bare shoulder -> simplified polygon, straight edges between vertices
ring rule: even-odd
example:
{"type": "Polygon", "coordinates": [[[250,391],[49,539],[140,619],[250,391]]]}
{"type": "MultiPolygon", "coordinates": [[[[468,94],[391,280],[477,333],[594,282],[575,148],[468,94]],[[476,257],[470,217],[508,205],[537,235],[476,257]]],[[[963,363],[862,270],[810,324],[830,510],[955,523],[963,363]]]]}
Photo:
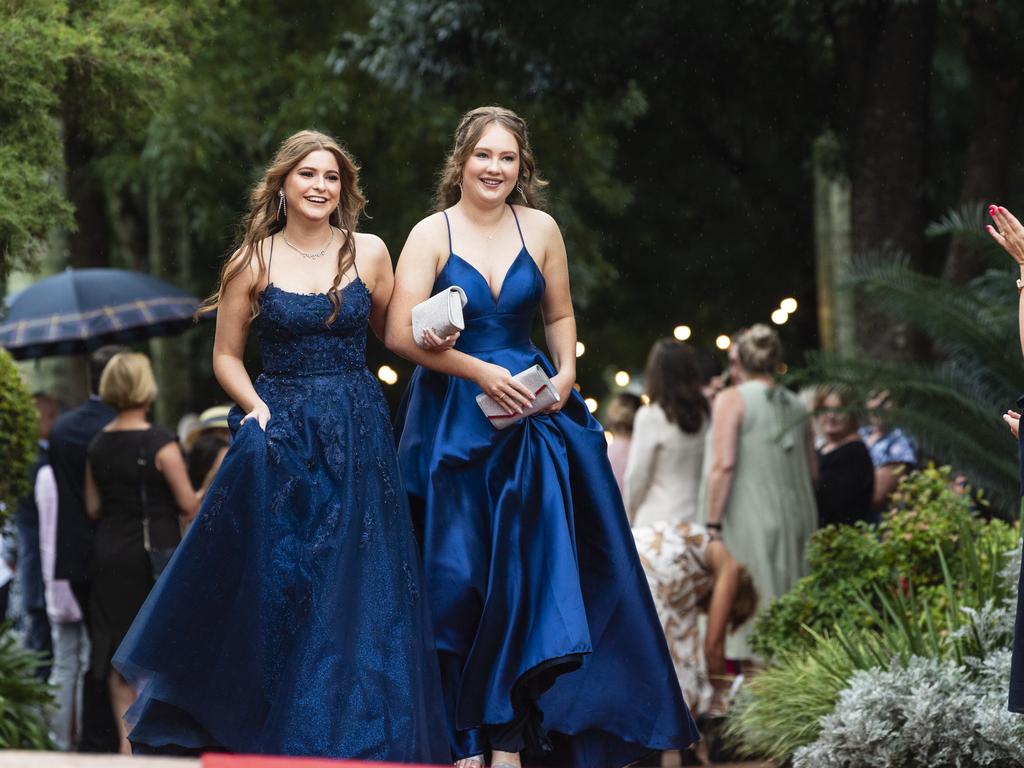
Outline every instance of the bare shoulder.
{"type": "Polygon", "coordinates": [[[446,215],[442,212],[438,211],[423,218],[411,229],[408,238],[410,242],[427,243],[436,240],[442,240],[447,243],[447,234],[448,228],[446,220],[446,215]]]}
{"type": "Polygon", "coordinates": [[[549,214],[542,210],[519,205],[512,205],[513,208],[522,226],[527,227],[532,231],[545,235],[560,235],[560,229],[555,219],[549,214]]]}
{"type": "Polygon", "coordinates": [[[737,386],[731,386],[724,389],[715,396],[713,407],[713,420],[721,417],[730,418],[741,412],[743,408],[743,397],[737,386]]]}
{"type": "Polygon", "coordinates": [[[361,262],[365,259],[367,263],[376,263],[383,259],[390,260],[388,248],[384,242],[379,236],[370,233],[356,232],[355,239],[356,252],[361,262]]]}
{"type": "Polygon", "coordinates": [[[267,273],[272,247],[273,236],[268,236],[252,247],[243,246],[234,251],[228,259],[229,268],[237,266],[243,269],[232,278],[232,283],[240,283],[248,286],[254,283],[259,284],[266,282],[267,273]]]}

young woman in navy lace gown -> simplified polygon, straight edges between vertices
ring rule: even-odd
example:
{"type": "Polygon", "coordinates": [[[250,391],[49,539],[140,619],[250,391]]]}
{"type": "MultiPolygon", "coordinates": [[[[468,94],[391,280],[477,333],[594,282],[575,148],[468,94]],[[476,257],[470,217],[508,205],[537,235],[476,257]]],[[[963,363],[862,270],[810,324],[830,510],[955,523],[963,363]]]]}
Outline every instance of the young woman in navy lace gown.
{"type": "Polygon", "coordinates": [[[604,433],[574,388],[576,332],[564,243],[555,220],[535,207],[541,186],[522,120],[507,109],[488,107],[471,111],[462,120],[437,193],[438,212],[415,225],[400,258],[387,331],[387,346],[418,364],[399,412],[399,457],[408,490],[422,516],[426,585],[431,604],[448,713],[449,734],[460,768],[480,768],[488,751],[494,766],[519,767],[521,751],[550,749],[547,731],[562,734],[569,750],[556,764],[604,768],[632,763],[650,750],[680,748],[696,740],[607,455],[604,433]],[[410,314],[414,304],[454,284],[467,292],[466,328],[454,343],[428,335],[431,350],[419,349],[412,337],[410,314]],[[474,399],[483,391],[515,413],[533,397],[512,375],[539,363],[562,395],[555,407],[504,430],[493,429],[474,399]],[[531,343],[530,332],[539,308],[552,361],[531,343]]]}
{"type": "Polygon", "coordinates": [[[137,752],[187,752],[205,749],[417,762],[448,762],[437,665],[406,499],[399,475],[387,408],[378,384],[364,362],[367,323],[381,337],[394,278],[387,250],[378,237],[355,232],[364,203],[352,158],[328,136],[304,130],[285,141],[254,191],[241,246],[224,267],[219,290],[208,304],[218,310],[213,369],[225,391],[237,404],[231,416],[234,440],[193,524],[115,656],[115,665],[140,694],[127,716],[137,752]],[[241,361],[248,329],[256,332],[264,372],[253,382],[241,361]]]}

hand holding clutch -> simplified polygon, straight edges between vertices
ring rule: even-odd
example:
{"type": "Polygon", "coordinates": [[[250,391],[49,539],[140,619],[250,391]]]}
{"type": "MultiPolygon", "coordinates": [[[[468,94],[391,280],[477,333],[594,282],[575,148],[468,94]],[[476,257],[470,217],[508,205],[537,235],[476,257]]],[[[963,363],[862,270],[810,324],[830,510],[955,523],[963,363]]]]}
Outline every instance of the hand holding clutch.
{"type": "Polygon", "coordinates": [[[468,300],[465,290],[458,286],[450,286],[412,308],[412,326],[414,341],[420,348],[427,348],[423,341],[423,331],[430,330],[442,339],[465,329],[463,309],[468,300]]]}
{"type": "Polygon", "coordinates": [[[496,429],[502,429],[520,422],[527,417],[544,410],[561,399],[558,391],[544,371],[539,365],[534,365],[512,377],[527,387],[535,396],[534,400],[524,408],[523,413],[508,414],[505,408],[484,392],[476,396],[477,404],[488,420],[496,429]]]}

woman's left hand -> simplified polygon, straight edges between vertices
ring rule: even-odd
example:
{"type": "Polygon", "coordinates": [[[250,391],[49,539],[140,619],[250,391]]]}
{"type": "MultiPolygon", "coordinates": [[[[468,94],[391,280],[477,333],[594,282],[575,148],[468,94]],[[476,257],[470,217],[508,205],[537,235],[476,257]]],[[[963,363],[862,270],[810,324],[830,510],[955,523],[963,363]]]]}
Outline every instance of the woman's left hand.
{"type": "Polygon", "coordinates": [[[1024,228],[1015,216],[1006,209],[1000,206],[990,205],[987,211],[997,226],[986,225],[987,230],[992,238],[1008,252],[1018,264],[1024,266],[1024,228]]]}
{"type": "Polygon", "coordinates": [[[542,412],[546,414],[553,414],[557,413],[564,407],[572,393],[575,382],[574,377],[570,377],[562,373],[558,373],[550,379],[559,394],[560,399],[542,412]]]}
{"type": "Polygon", "coordinates": [[[1019,438],[1019,426],[1021,415],[1013,410],[1008,410],[1006,414],[1004,414],[1002,418],[1006,422],[1015,438],[1019,438]]]}
{"type": "Polygon", "coordinates": [[[450,335],[443,338],[439,336],[430,329],[425,329],[422,333],[420,341],[422,342],[419,346],[423,349],[435,352],[442,352],[453,348],[460,335],[458,331],[450,335]]]}

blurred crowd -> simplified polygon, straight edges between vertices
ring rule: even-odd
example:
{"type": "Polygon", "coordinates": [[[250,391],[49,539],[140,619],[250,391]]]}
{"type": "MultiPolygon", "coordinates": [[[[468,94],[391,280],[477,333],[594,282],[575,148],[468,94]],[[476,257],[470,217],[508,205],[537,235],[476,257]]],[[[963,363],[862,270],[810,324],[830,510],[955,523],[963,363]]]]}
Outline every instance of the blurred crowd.
{"type": "Polygon", "coordinates": [[[31,491],[21,499],[3,535],[0,563],[0,614],[11,621],[23,645],[46,659],[36,672],[54,688],[54,704],[48,713],[52,741],[60,751],[129,752],[122,717],[136,696],[111,666],[110,659],[194,516],[229,445],[228,406],[215,406],[182,419],[176,434],[149,421],[147,413],[158,392],[148,357],[112,345],[95,350],[88,360],[90,395],[85,403],[69,409],[44,391],[33,394],[38,416],[38,455],[32,470],[31,491]]]}
{"type": "Polygon", "coordinates": [[[813,531],[829,524],[877,523],[901,475],[919,464],[914,441],[885,421],[892,402],[887,392],[877,392],[866,402],[855,402],[842,387],[821,387],[798,396],[779,384],[783,350],[777,332],[767,325],[756,325],[738,333],[730,349],[728,369],[722,372],[713,355],[672,339],[661,339],[652,346],[642,382],[635,382],[642,395],[619,393],[607,408],[608,451],[684,695],[693,712],[708,725],[725,716],[730,698],[745,675],[756,673],[760,662],[749,643],[752,618],[806,574],[805,548],[813,531]]]}

